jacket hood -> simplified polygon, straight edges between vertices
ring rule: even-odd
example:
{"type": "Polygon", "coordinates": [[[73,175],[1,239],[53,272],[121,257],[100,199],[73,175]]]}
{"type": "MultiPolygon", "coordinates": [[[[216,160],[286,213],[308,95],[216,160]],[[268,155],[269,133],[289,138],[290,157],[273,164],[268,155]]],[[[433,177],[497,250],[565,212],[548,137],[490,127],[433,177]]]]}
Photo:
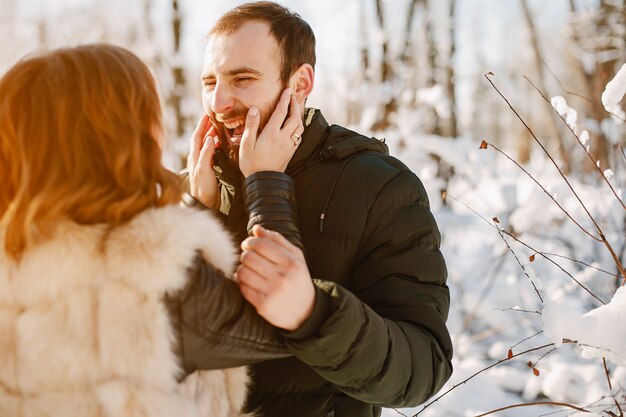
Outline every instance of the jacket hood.
{"type": "Polygon", "coordinates": [[[308,122],[302,135],[302,140],[287,168],[286,173],[291,176],[297,174],[310,160],[319,158],[326,159],[342,160],[363,151],[370,151],[388,154],[388,148],[384,141],[368,137],[338,125],[329,125],[320,110],[309,109],[314,112],[312,116],[307,118],[308,122]]]}
{"type": "Polygon", "coordinates": [[[328,129],[328,133],[321,154],[322,158],[327,159],[335,159],[342,160],[360,152],[367,151],[377,152],[385,154],[389,153],[388,146],[380,139],[365,136],[341,126],[337,125],[331,125],[328,129]]]}

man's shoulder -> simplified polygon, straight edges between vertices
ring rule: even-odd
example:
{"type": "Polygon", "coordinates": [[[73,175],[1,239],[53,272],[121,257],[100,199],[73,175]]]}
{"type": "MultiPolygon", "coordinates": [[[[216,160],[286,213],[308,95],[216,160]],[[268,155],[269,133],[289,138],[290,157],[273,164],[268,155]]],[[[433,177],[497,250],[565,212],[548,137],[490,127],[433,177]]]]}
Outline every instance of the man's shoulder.
{"type": "Polygon", "coordinates": [[[316,182],[325,177],[330,182],[348,183],[354,185],[354,190],[362,190],[357,184],[365,184],[367,191],[364,195],[377,194],[384,188],[396,189],[402,192],[413,190],[420,194],[424,193],[424,187],[418,177],[400,160],[389,154],[389,149],[384,140],[363,134],[344,126],[336,124],[329,125],[318,110],[315,114],[317,122],[325,129],[319,150],[320,162],[318,166],[323,172],[320,177],[320,171],[316,171],[316,182]]]}
{"type": "Polygon", "coordinates": [[[380,139],[369,137],[339,125],[332,125],[329,129],[329,139],[326,143],[324,159],[331,163],[327,165],[328,172],[341,183],[350,184],[350,190],[347,194],[360,201],[368,196],[375,198],[383,193],[387,196],[395,196],[402,200],[426,202],[427,198],[426,190],[418,176],[399,159],[389,154],[387,145],[380,139]]]}
{"type": "Polygon", "coordinates": [[[387,198],[398,199],[398,201],[410,201],[428,205],[428,199],[426,190],[422,182],[416,174],[412,171],[401,161],[393,156],[366,152],[357,155],[350,164],[351,177],[358,181],[365,183],[374,192],[387,198]]]}
{"type": "Polygon", "coordinates": [[[335,159],[337,163],[345,163],[347,172],[357,173],[363,179],[377,178],[384,182],[404,172],[407,177],[412,177],[418,180],[416,175],[399,159],[389,154],[389,150],[384,139],[370,137],[339,125],[330,125],[329,134],[322,155],[325,159],[335,159]]]}

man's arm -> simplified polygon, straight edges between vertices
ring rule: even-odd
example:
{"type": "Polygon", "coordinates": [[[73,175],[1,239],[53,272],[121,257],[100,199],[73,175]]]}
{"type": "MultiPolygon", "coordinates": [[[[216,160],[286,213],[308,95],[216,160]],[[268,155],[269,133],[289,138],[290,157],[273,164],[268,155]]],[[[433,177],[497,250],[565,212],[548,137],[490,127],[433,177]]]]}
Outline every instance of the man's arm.
{"type": "MultiPolygon", "coordinates": [[[[190,279],[185,289],[166,301],[178,332],[180,349],[185,372],[189,373],[199,369],[212,369],[239,366],[290,355],[277,329],[260,317],[252,306],[244,298],[238,286],[198,256],[190,271],[190,279]]],[[[240,163],[243,174],[247,177],[245,183],[245,203],[250,214],[249,228],[257,224],[282,233],[295,245],[302,247],[296,220],[295,201],[292,178],[282,173],[297,148],[293,135],[300,135],[303,129],[299,106],[291,90],[285,89],[274,111],[262,132],[258,132],[260,116],[257,108],[253,107],[249,110],[240,150],[240,163]]],[[[203,115],[192,136],[188,158],[187,175],[183,174],[180,185],[188,195],[183,200],[184,204],[202,209],[211,209],[215,211],[219,208],[219,188],[213,168],[213,159],[220,156],[215,149],[215,138],[216,132],[207,115],[203,115]]]]}
{"type": "MultiPolygon", "coordinates": [[[[261,317],[250,303],[245,300],[237,284],[205,261],[199,253],[189,271],[189,280],[184,289],[166,300],[171,315],[175,321],[174,327],[178,329],[178,336],[184,370],[187,374],[199,369],[213,369],[239,366],[290,355],[278,330],[261,317]]],[[[251,176],[245,182],[245,198],[250,216],[250,225],[257,224],[284,232],[294,244],[301,246],[299,232],[296,226],[296,214],[293,180],[284,174],[273,172],[262,172],[251,176]]]]}
{"type": "Polygon", "coordinates": [[[246,365],[264,360],[290,356],[283,339],[277,329],[257,314],[254,308],[244,298],[236,283],[209,264],[198,254],[189,270],[189,281],[181,291],[166,298],[166,303],[174,326],[177,330],[178,344],[182,359],[182,364],[186,375],[196,370],[219,369],[246,365]]]}
{"type": "Polygon", "coordinates": [[[262,171],[249,176],[244,180],[243,187],[244,200],[249,218],[247,226],[248,235],[252,235],[252,229],[256,224],[281,234],[292,244],[304,250],[298,226],[295,192],[295,186],[292,178],[288,175],[281,172],[269,171],[262,171]]]}
{"type": "Polygon", "coordinates": [[[360,400],[384,406],[413,406],[422,402],[439,390],[451,374],[452,345],[445,325],[449,304],[445,263],[439,250],[440,236],[429,208],[425,192],[419,180],[409,170],[398,173],[381,191],[369,214],[351,282],[353,293],[334,283],[317,281],[313,313],[304,320],[295,332],[284,332],[291,352],[339,389],[360,400]]]}

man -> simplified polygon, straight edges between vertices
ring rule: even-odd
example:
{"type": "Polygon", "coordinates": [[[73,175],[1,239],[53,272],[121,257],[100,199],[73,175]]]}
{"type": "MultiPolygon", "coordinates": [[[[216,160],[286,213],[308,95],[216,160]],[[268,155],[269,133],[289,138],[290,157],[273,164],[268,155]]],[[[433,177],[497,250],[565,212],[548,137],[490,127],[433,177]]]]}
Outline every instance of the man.
{"type": "Polygon", "coordinates": [[[413,407],[436,393],[451,375],[452,345],[445,324],[449,307],[445,262],[439,250],[440,236],[421,182],[405,165],[389,155],[385,144],[335,125],[329,126],[319,110],[305,108],[304,103],[314,87],[315,39],[309,24],[287,9],[269,1],[241,5],[224,14],[210,31],[202,75],[204,115],[194,134],[188,167],[192,197],[221,213],[227,226],[242,243],[241,264],[235,276],[245,297],[267,321],[281,329],[292,357],[258,363],[251,367],[252,384],[246,408],[267,417],[350,416],[380,416],[381,407],[413,407]],[[251,211],[249,225],[245,202],[263,186],[265,194],[270,183],[278,196],[294,196],[298,217],[279,229],[287,238],[254,225],[256,216],[271,220],[275,216],[285,224],[284,212],[268,213],[261,203],[247,209],[251,211]],[[303,245],[302,250],[287,240],[299,231],[303,245]]]}

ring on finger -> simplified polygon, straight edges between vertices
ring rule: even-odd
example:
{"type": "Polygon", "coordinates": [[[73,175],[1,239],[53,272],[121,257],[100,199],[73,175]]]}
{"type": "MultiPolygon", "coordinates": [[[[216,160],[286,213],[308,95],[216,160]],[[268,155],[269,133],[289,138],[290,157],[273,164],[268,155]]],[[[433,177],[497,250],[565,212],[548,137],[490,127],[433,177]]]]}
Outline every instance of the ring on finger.
{"type": "Polygon", "coordinates": [[[293,132],[290,137],[292,141],[294,146],[297,146],[297,144],[301,137],[297,132],[293,132]]]}

